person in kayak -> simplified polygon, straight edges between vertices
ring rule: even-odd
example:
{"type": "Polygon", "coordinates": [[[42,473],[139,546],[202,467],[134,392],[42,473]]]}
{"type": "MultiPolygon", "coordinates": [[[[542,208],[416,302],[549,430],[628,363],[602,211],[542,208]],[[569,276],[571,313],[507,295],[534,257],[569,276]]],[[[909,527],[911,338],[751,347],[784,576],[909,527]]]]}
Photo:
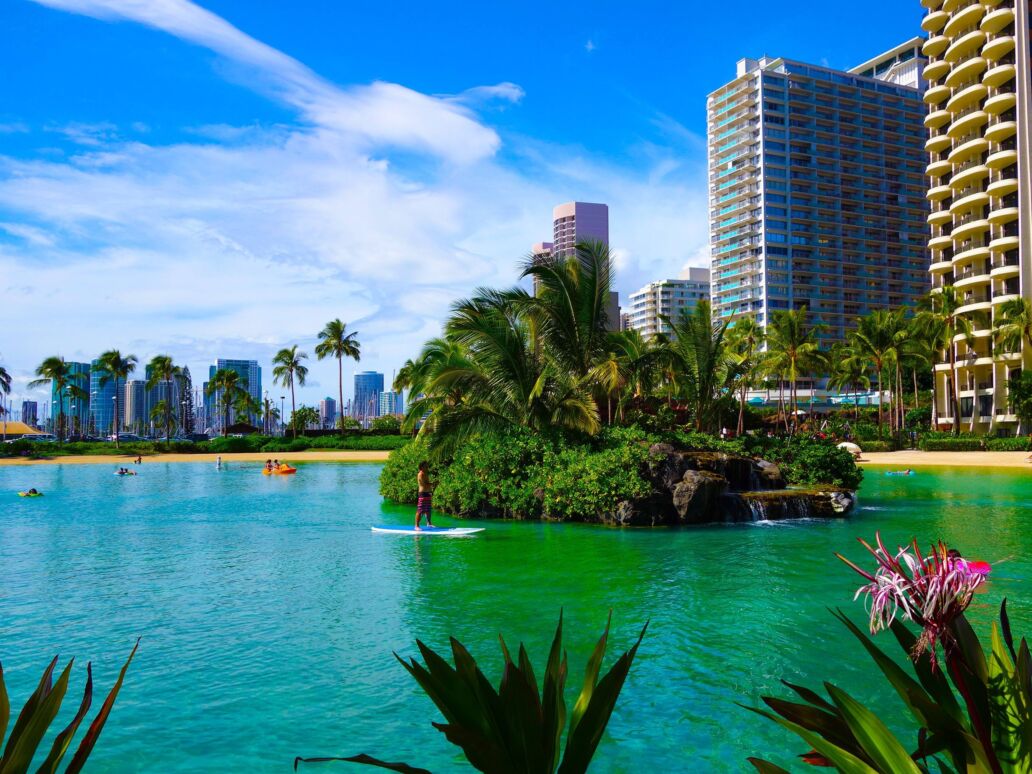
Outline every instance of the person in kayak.
{"type": "Polygon", "coordinates": [[[415,530],[421,530],[420,524],[423,516],[426,515],[427,527],[433,528],[431,516],[432,516],[432,490],[429,478],[428,465],[427,461],[421,461],[419,465],[417,476],[418,491],[417,494],[417,506],[415,518],[415,530]]]}

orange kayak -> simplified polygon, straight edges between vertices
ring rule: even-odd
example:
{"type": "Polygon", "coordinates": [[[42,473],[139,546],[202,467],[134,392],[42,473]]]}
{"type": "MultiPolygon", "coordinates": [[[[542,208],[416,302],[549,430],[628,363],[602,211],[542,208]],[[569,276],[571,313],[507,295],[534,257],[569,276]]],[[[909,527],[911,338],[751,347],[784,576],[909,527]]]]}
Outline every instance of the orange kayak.
{"type": "Polygon", "coordinates": [[[282,464],[279,468],[271,470],[266,468],[262,468],[262,475],[288,475],[295,474],[298,469],[291,467],[282,464]]]}

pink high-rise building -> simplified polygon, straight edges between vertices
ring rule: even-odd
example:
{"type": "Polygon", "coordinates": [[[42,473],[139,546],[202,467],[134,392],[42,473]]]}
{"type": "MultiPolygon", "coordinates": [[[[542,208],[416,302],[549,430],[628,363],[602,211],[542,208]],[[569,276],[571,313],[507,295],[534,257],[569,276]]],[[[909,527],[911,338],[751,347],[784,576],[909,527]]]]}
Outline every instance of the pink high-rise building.
{"type": "Polygon", "coordinates": [[[552,253],[558,257],[566,257],[574,255],[577,242],[596,241],[609,243],[608,205],[600,203],[570,202],[556,206],[553,210],[553,240],[552,253]]]}

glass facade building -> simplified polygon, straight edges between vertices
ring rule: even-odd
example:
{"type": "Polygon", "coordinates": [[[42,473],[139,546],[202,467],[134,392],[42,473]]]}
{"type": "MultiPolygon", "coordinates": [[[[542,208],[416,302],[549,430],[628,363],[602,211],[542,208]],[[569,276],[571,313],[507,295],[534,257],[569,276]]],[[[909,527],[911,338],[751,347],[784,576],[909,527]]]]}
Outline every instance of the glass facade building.
{"type": "Polygon", "coordinates": [[[361,420],[375,417],[379,415],[380,396],[384,391],[384,374],[377,372],[367,371],[354,374],[355,397],[352,406],[352,414],[354,418],[361,420]]]}
{"type": "MultiPolygon", "coordinates": [[[[257,405],[262,406],[262,385],[261,368],[256,360],[217,359],[216,364],[209,367],[209,381],[218,370],[226,369],[234,371],[240,376],[240,381],[257,405]]],[[[221,407],[221,397],[217,391],[209,396],[207,392],[208,382],[204,382],[204,395],[205,413],[211,430],[221,432],[224,419],[224,413],[221,407]]],[[[247,417],[237,416],[231,409],[230,414],[230,423],[246,421],[250,424],[257,425],[258,417],[257,413],[249,413],[247,417]]]]}
{"type": "Polygon", "coordinates": [[[102,385],[103,374],[99,369],[99,360],[92,360],[89,372],[89,391],[90,399],[89,403],[91,432],[102,437],[115,433],[114,420],[114,409],[115,387],[114,380],[109,380],[102,385]]]}
{"type": "Polygon", "coordinates": [[[749,314],[766,327],[774,311],[807,308],[812,322],[825,325],[824,343],[842,339],[858,318],[874,309],[912,304],[928,290],[926,239],[928,205],[925,197],[921,38],[916,38],[848,73],[784,59],[741,60],[735,80],[708,96],[709,187],[712,301],[716,320],[749,314]]]}
{"type": "Polygon", "coordinates": [[[379,398],[379,416],[400,415],[404,413],[404,401],[401,393],[393,391],[384,391],[379,398]]]}
{"type": "Polygon", "coordinates": [[[67,361],[66,364],[73,375],[74,384],[80,388],[88,396],[84,399],[72,399],[66,394],[60,397],[54,384],[51,388],[51,417],[55,423],[59,414],[63,412],[66,418],[66,426],[70,434],[76,434],[94,432],[91,428],[90,396],[91,390],[90,363],[67,361]]]}
{"type": "Polygon", "coordinates": [[[994,330],[1011,304],[1032,301],[1032,71],[1030,55],[1032,17],[1029,0],[988,0],[960,2],[953,0],[921,0],[927,11],[921,26],[929,34],[922,48],[927,58],[926,137],[931,264],[930,269],[933,293],[950,286],[960,305],[956,311],[970,323],[971,335],[957,335],[935,364],[935,419],[940,426],[953,426],[958,405],[962,430],[1007,435],[1031,430],[1020,426],[1008,400],[1008,382],[1032,366],[1032,348],[1026,340],[1012,348],[994,340],[994,330]]]}

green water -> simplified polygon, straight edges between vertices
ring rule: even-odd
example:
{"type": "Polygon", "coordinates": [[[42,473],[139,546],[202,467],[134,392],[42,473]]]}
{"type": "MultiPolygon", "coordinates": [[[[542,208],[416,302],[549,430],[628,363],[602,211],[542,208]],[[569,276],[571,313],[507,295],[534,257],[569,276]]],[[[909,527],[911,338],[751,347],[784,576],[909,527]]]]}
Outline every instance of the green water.
{"type": "MultiPolygon", "coordinates": [[[[811,684],[831,677],[864,700],[895,713],[897,700],[866,677],[864,654],[824,608],[839,605],[861,616],[860,604],[850,601],[858,580],[831,555],[838,549],[859,560],[855,538],[881,532],[888,541],[942,538],[971,557],[998,561],[989,590],[971,612],[977,626],[988,623],[1001,597],[1008,596],[1017,632],[1032,632],[1028,578],[1032,576],[1032,478],[1026,472],[936,471],[900,479],[869,470],[856,513],[848,520],[661,530],[620,530],[573,525],[487,522],[487,531],[467,540],[371,534],[373,523],[408,523],[411,509],[384,505],[376,493],[377,465],[307,464],[293,477],[262,477],[256,467],[147,463],[137,478],[117,479],[105,465],[0,468],[0,654],[12,696],[19,706],[45,664],[56,652],[93,660],[98,689],[106,692],[137,635],[144,639],[88,772],[290,771],[294,755],[369,753],[446,772],[465,768],[430,722],[440,718],[390,654],[413,654],[416,636],[441,649],[454,634],[498,676],[497,634],[527,642],[535,662],[543,662],[560,607],[565,610],[573,687],[610,609],[613,613],[612,653],[629,646],[646,619],[651,625],[592,771],[745,771],[745,756],[762,753],[788,765],[804,747],[769,723],[734,706],[779,689],[779,678],[811,684]],[[30,501],[13,494],[34,485],[47,495],[30,501]]],[[[307,770],[348,770],[342,763],[307,770]]]]}

